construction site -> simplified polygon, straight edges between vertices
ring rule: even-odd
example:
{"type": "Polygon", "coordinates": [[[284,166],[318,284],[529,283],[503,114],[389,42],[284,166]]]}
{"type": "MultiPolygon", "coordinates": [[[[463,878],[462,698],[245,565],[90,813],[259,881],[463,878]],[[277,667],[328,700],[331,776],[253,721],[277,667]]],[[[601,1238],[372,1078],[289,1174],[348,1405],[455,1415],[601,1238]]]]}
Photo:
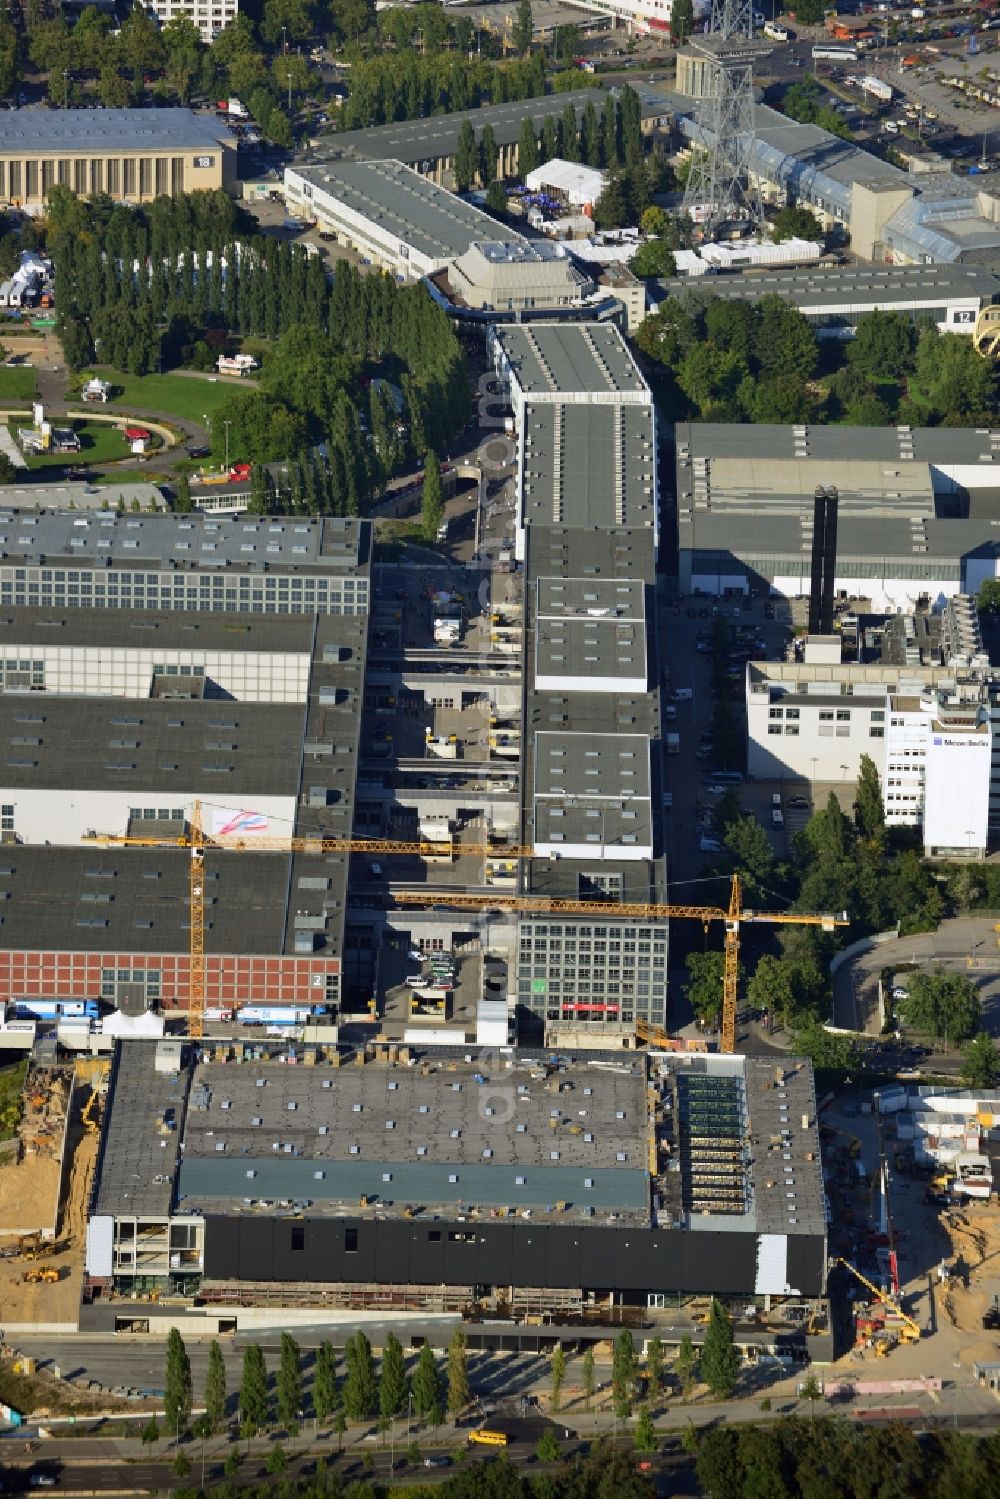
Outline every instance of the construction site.
{"type": "Polygon", "coordinates": [[[0,1164],[0,1302],[4,1309],[4,1329],[9,1332],[23,1326],[46,1324],[76,1327],[82,1294],[88,1199],[97,1155],[100,1126],[101,1080],[107,1069],[107,1063],[84,1063],[78,1075],[72,1066],[29,1066],[25,1080],[22,1119],[15,1142],[0,1164]]]}

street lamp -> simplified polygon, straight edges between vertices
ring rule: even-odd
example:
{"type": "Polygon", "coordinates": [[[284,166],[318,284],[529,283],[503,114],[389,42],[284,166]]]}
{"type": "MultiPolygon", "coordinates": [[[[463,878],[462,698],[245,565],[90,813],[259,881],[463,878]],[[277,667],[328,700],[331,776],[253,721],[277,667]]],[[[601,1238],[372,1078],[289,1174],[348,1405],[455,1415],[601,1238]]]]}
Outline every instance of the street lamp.
{"type": "Polygon", "coordinates": [[[291,124],[292,114],[292,74],[289,70],[286,75],[288,86],[288,113],[289,121],[291,124]]]}
{"type": "Polygon", "coordinates": [[[231,423],[229,419],[224,421],[225,435],[225,465],[228,472],[230,459],[229,454],[229,432],[231,423]]]}

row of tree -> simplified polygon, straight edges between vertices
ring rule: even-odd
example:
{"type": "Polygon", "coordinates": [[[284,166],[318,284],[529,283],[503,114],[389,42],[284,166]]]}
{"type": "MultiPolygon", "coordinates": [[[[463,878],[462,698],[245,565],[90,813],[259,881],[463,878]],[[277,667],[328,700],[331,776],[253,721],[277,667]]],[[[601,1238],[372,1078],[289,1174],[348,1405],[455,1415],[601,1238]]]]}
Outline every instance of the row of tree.
{"type": "MultiPolygon", "coordinates": [[[[182,358],[204,367],[230,335],[270,340],[257,389],[233,389],[215,416],[212,445],[221,458],[227,445],[231,456],[247,461],[295,460],[290,487],[293,508],[318,513],[361,514],[390,477],[422,459],[426,450],[444,451],[469,414],[469,383],[464,353],[444,314],[421,286],[399,286],[389,275],[365,275],[343,262],[331,284],[319,259],[307,257],[299,246],[241,234],[238,212],[224,194],[189,194],[134,209],[81,199],[61,187],[51,197],[48,242],[56,267],[56,295],[64,350],[70,367],[81,368],[95,359],[128,373],[143,374],[182,358]],[[307,446],[321,449],[314,457],[302,457],[307,446]]],[[[263,493],[257,497],[265,509],[280,498],[263,493]]]]}
{"type": "Polygon", "coordinates": [[[702,1428],[690,1441],[696,1452],[696,1469],[702,1492],[713,1499],[877,1499],[974,1499],[995,1489],[996,1464],[1000,1461],[1000,1434],[978,1436],[944,1428],[919,1434],[900,1422],[880,1430],[832,1417],[818,1420],[782,1419],[767,1427],[722,1423],[702,1428]]]}
{"type": "Polygon", "coordinates": [[[514,102],[543,95],[546,90],[545,54],[536,53],[529,59],[494,64],[483,58],[469,59],[454,52],[422,56],[409,51],[379,55],[352,65],[349,93],[339,113],[340,128],[348,130],[469,110],[484,104],[514,102]]]}

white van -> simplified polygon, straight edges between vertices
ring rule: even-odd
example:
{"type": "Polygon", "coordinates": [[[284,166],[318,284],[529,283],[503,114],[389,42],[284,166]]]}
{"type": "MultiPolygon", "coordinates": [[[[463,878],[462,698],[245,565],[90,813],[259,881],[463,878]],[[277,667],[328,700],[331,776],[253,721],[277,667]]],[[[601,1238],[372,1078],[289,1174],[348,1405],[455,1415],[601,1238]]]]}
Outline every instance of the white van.
{"type": "Polygon", "coordinates": [[[783,829],[784,825],[783,811],[779,808],[772,808],[771,818],[773,828],[778,830],[783,829]]]}
{"type": "Polygon", "coordinates": [[[10,293],[12,288],[12,284],[9,280],[0,284],[0,307],[7,307],[9,304],[10,293]]]}
{"type": "Polygon", "coordinates": [[[780,793],[774,792],[776,793],[772,793],[771,802],[772,810],[776,809],[781,811],[782,803],[782,798],[780,793]]]}

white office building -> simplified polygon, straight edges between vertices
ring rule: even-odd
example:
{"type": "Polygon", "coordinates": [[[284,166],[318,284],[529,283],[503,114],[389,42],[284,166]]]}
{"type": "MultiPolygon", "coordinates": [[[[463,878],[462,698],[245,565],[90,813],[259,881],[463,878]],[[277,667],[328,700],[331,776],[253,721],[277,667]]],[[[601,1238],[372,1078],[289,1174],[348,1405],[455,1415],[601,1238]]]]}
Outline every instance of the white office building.
{"type": "Polygon", "coordinates": [[[1000,763],[994,764],[994,737],[1000,745],[1000,676],[982,655],[954,658],[938,664],[839,661],[824,643],[799,662],[751,663],[747,667],[748,775],[753,780],[851,784],[858,776],[863,755],[872,759],[879,773],[888,827],[921,827],[926,855],[980,858],[986,854],[991,826],[1000,823],[1000,763]]]}
{"type": "Polygon", "coordinates": [[[187,19],[195,26],[205,44],[210,45],[226,27],[236,18],[239,8],[238,0],[145,0],[145,9],[159,20],[161,27],[174,20],[187,19]]]}

